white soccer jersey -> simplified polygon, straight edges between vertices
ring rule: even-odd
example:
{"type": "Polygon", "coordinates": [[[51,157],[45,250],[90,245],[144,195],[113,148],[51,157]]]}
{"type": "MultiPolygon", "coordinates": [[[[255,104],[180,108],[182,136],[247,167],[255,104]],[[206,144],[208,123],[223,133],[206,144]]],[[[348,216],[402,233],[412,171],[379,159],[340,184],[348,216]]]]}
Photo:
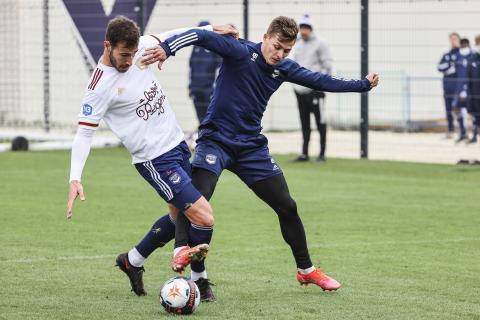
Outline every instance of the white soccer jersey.
{"type": "Polygon", "coordinates": [[[126,73],[119,73],[115,68],[107,66],[99,62],[87,86],[79,117],[79,126],[94,127],[103,119],[132,155],[132,162],[136,163],[151,160],[163,154],[172,149],[182,141],[184,137],[183,133],[176,120],[175,116],[161,87],[157,80],[151,67],[140,69],[136,64],[141,57],[145,49],[158,44],[158,40],[151,36],[142,36],[140,40],[138,50],[133,59],[132,65],[126,73]]]}

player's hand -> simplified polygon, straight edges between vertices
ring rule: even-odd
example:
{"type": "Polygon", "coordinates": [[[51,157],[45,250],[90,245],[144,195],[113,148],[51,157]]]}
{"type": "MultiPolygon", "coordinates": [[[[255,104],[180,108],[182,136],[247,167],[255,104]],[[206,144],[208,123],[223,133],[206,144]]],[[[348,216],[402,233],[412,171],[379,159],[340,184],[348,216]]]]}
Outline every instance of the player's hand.
{"type": "Polygon", "coordinates": [[[158,67],[161,71],[161,67],[164,61],[168,58],[166,53],[162,47],[158,45],[155,46],[150,48],[147,48],[143,54],[142,53],[141,63],[147,65],[154,64],[152,63],[158,62],[158,67]]]}
{"type": "Polygon", "coordinates": [[[229,24],[225,25],[213,25],[213,31],[216,33],[223,35],[229,35],[237,39],[239,38],[239,31],[232,25],[229,24]]]}
{"type": "Polygon", "coordinates": [[[372,73],[370,74],[369,74],[365,77],[369,80],[370,84],[370,88],[373,88],[377,86],[379,82],[379,75],[376,73],[372,73]]]}
{"type": "Polygon", "coordinates": [[[72,180],[70,183],[70,187],[68,200],[67,205],[67,214],[66,216],[68,220],[72,217],[73,213],[72,208],[73,210],[73,204],[75,200],[78,196],[80,196],[80,200],[84,202],[85,198],[82,184],[77,180],[72,180]]]}

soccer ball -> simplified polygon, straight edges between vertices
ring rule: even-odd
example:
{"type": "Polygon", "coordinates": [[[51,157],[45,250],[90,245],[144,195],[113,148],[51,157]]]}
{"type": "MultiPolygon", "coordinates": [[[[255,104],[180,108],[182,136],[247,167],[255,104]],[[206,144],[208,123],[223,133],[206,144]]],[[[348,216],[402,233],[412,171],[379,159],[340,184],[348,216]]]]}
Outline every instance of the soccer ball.
{"type": "Polygon", "coordinates": [[[198,288],[194,281],[184,277],[176,277],[170,279],[165,282],[160,292],[160,302],[167,312],[177,314],[191,314],[198,306],[200,302],[200,293],[198,288]]]}

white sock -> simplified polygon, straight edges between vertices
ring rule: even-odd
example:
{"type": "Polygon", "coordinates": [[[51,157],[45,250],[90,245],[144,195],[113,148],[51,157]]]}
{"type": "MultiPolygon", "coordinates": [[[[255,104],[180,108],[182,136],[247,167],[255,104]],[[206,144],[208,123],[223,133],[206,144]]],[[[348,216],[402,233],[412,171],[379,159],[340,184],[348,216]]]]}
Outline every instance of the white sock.
{"type": "Polygon", "coordinates": [[[208,279],[206,270],[205,270],[201,272],[196,272],[192,270],[191,271],[191,280],[196,281],[200,278],[208,279]]]}
{"type": "Polygon", "coordinates": [[[173,256],[174,254],[174,256],[182,249],[186,247],[189,247],[187,246],[182,246],[180,247],[174,248],[173,256]]]}
{"type": "Polygon", "coordinates": [[[313,265],[312,267],[305,269],[303,269],[297,268],[298,272],[302,273],[300,274],[305,274],[305,275],[310,273],[314,271],[315,269],[315,268],[313,265]]]}
{"type": "Polygon", "coordinates": [[[142,267],[144,263],[145,259],[138,251],[134,246],[128,253],[128,259],[131,265],[135,267],[142,267]]]}

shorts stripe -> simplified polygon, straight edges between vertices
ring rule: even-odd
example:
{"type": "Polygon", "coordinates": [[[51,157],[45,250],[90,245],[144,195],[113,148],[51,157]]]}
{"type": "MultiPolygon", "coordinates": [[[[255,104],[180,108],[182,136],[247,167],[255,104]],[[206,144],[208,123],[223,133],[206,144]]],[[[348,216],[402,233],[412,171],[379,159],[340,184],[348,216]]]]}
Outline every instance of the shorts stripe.
{"type": "Polygon", "coordinates": [[[152,178],[156,183],[162,191],[163,191],[167,198],[169,200],[173,199],[173,194],[171,189],[168,184],[161,179],[160,175],[155,169],[151,161],[148,161],[143,163],[143,164],[148,171],[149,171],[152,178]]]}

